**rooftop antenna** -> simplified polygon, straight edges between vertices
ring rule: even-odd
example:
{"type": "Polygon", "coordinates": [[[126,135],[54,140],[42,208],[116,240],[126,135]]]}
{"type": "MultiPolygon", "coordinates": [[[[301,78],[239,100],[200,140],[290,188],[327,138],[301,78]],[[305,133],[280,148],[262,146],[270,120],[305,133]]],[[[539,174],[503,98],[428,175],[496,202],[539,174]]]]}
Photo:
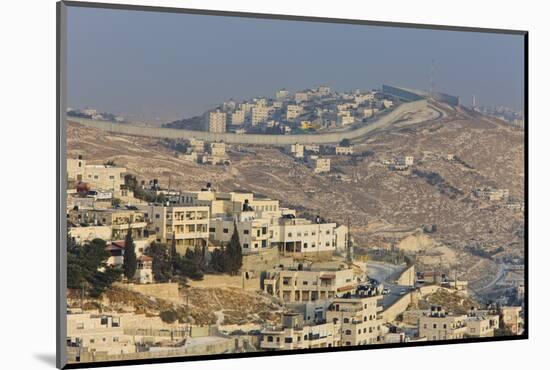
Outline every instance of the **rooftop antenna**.
{"type": "Polygon", "coordinates": [[[475,109],[476,107],[476,95],[473,95],[472,98],[472,109],[475,109]]]}

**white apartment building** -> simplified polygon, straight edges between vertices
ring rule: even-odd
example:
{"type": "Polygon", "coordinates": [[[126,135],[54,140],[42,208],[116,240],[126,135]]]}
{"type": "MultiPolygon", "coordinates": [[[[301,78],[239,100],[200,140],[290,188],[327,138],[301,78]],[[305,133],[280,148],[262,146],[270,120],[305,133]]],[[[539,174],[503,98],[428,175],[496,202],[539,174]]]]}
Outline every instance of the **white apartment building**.
{"type": "Polygon", "coordinates": [[[331,166],[330,158],[314,158],[313,161],[314,166],[313,168],[315,173],[319,174],[322,173],[326,173],[330,172],[331,166]]]}
{"type": "Polygon", "coordinates": [[[351,146],[337,146],[335,147],[335,151],[336,155],[351,155],[354,153],[354,149],[353,146],[349,145],[351,146]]]}
{"type": "Polygon", "coordinates": [[[225,157],[226,153],[226,144],[223,142],[213,142],[209,144],[209,148],[211,156],[225,157]]]}
{"type": "Polygon", "coordinates": [[[218,109],[215,111],[209,112],[208,119],[208,131],[214,133],[222,133],[226,132],[226,120],[227,114],[218,109]]]}
{"type": "Polygon", "coordinates": [[[261,350],[286,350],[316,348],[327,348],[340,346],[340,339],[339,326],[332,323],[323,323],[316,325],[304,325],[301,315],[296,313],[284,313],[282,319],[282,325],[277,327],[270,327],[263,330],[260,344],[261,350]]]}
{"type": "Polygon", "coordinates": [[[229,242],[232,236],[236,224],[243,253],[244,254],[258,253],[262,250],[271,246],[270,239],[270,219],[266,218],[253,218],[254,212],[242,212],[239,216],[231,217],[218,217],[210,219],[210,225],[209,230],[210,236],[210,240],[216,244],[225,244],[229,242]]]}
{"type": "Polygon", "coordinates": [[[352,124],[355,120],[353,116],[349,110],[338,111],[336,123],[340,126],[344,126],[352,124]]]}
{"type": "Polygon", "coordinates": [[[307,92],[299,92],[295,93],[295,100],[298,104],[299,103],[310,100],[309,99],[309,93],[307,92]]]}
{"type": "Polygon", "coordinates": [[[277,91],[276,91],[275,95],[275,99],[281,101],[279,100],[284,100],[288,98],[290,94],[291,93],[287,90],[285,89],[281,89],[277,91]]]}
{"type": "Polygon", "coordinates": [[[110,226],[112,233],[109,239],[124,239],[129,229],[132,229],[133,236],[136,240],[147,236],[145,231],[147,224],[144,219],[143,213],[139,211],[120,208],[99,209],[81,208],[73,209],[68,212],[68,221],[75,225],[110,226]]]}
{"type": "Polygon", "coordinates": [[[286,217],[282,217],[277,220],[277,223],[272,225],[272,229],[273,233],[271,239],[272,244],[278,247],[280,251],[286,254],[331,253],[336,249],[337,240],[336,233],[337,223],[327,223],[313,222],[302,218],[286,217]]]}
{"type": "Polygon", "coordinates": [[[383,321],[378,314],[382,307],[377,304],[383,297],[375,291],[368,294],[361,292],[352,295],[346,298],[338,298],[333,300],[326,313],[326,321],[341,326],[342,346],[349,346],[375,344],[383,342],[383,321]]]}
{"type": "Polygon", "coordinates": [[[191,138],[189,141],[190,146],[191,146],[193,152],[202,153],[204,152],[205,148],[205,141],[201,139],[191,138]]]}
{"type": "Polygon", "coordinates": [[[303,158],[304,156],[304,145],[297,143],[293,144],[291,144],[287,149],[288,153],[289,153],[296,158],[303,158]]]}
{"type": "Polygon", "coordinates": [[[304,147],[305,150],[310,152],[319,153],[320,149],[320,146],[317,144],[306,144],[304,147]]]}
{"type": "Polygon", "coordinates": [[[412,156],[401,156],[397,158],[396,164],[399,166],[406,166],[408,167],[414,165],[414,157],[412,156]]]}
{"type": "Polygon", "coordinates": [[[245,123],[245,114],[244,110],[237,110],[233,112],[231,116],[231,124],[234,125],[241,125],[245,123]]]}
{"type": "Polygon", "coordinates": [[[354,291],[358,283],[357,277],[353,269],[321,269],[310,270],[306,268],[301,270],[295,269],[275,269],[267,272],[263,282],[264,288],[264,292],[280,299],[286,303],[313,302],[320,300],[328,300],[336,298],[338,294],[343,294],[347,292],[354,291]]]}
{"type": "Polygon", "coordinates": [[[112,190],[115,195],[120,194],[121,187],[124,183],[124,178],[123,174],[126,173],[126,168],[102,164],[100,165],[95,165],[87,164],[85,160],[80,156],[76,159],[67,158],[67,176],[68,180],[87,183],[92,189],[101,190],[112,190]]]}
{"type": "Polygon", "coordinates": [[[177,253],[184,254],[188,248],[208,246],[209,234],[209,225],[210,211],[208,206],[166,206],[148,205],[146,206],[139,206],[149,223],[150,232],[155,233],[157,241],[171,245],[173,239],[175,238],[177,253]]]}
{"type": "Polygon", "coordinates": [[[251,124],[253,125],[257,125],[261,123],[263,123],[267,121],[269,116],[269,108],[265,106],[261,105],[258,105],[253,108],[252,107],[251,116],[251,124]]]}
{"type": "Polygon", "coordinates": [[[286,119],[289,120],[293,120],[300,116],[303,112],[303,110],[302,106],[298,105],[287,105],[286,115],[286,119]]]}
{"type": "Polygon", "coordinates": [[[429,313],[419,318],[418,326],[419,328],[419,337],[421,338],[425,337],[429,341],[453,339],[459,339],[463,338],[467,332],[466,321],[468,316],[464,315],[449,315],[440,307],[432,307],[429,313]]]}
{"type": "Polygon", "coordinates": [[[255,104],[247,102],[244,102],[240,104],[239,109],[243,111],[245,114],[246,115],[250,114],[252,109],[255,105],[255,104]]]}

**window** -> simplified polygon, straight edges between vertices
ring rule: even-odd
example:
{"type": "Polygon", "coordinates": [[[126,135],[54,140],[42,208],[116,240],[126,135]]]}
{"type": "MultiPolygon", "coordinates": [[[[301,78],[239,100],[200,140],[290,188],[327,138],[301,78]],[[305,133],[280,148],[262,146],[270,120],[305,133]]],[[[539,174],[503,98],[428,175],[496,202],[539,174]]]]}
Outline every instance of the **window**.
{"type": "Polygon", "coordinates": [[[349,323],[349,318],[344,318],[343,321],[345,323],[349,323]]]}
{"type": "Polygon", "coordinates": [[[437,324],[434,323],[433,325],[433,329],[437,329],[437,324]]]}
{"type": "Polygon", "coordinates": [[[210,233],[215,233],[216,232],[216,228],[214,227],[210,227],[209,230],[210,233]]]}
{"type": "Polygon", "coordinates": [[[113,342],[117,342],[120,340],[118,339],[120,338],[116,337],[111,338],[113,339],[113,342]]]}
{"type": "Polygon", "coordinates": [[[288,237],[292,237],[292,233],[290,231],[288,234],[288,237]]]}
{"type": "Polygon", "coordinates": [[[158,219],[160,218],[160,214],[156,213],[158,214],[155,214],[155,218],[158,219]]]}
{"type": "Polygon", "coordinates": [[[443,329],[447,329],[447,324],[443,324],[443,329]]]}
{"type": "Polygon", "coordinates": [[[223,231],[224,234],[227,234],[228,233],[228,229],[226,228],[224,228],[223,231]]]}
{"type": "Polygon", "coordinates": [[[246,229],[244,229],[243,232],[244,235],[249,235],[250,230],[246,229]]]}
{"type": "Polygon", "coordinates": [[[249,247],[248,243],[244,243],[243,246],[243,248],[248,249],[249,247]]]}
{"type": "Polygon", "coordinates": [[[351,335],[351,329],[350,331],[349,329],[345,331],[346,336],[347,335],[351,335]]]}
{"type": "Polygon", "coordinates": [[[81,330],[84,329],[84,324],[82,323],[77,323],[77,330],[81,330]]]}
{"type": "Polygon", "coordinates": [[[287,343],[291,343],[293,342],[293,338],[291,337],[285,337],[285,338],[284,342],[287,343]]]}
{"type": "Polygon", "coordinates": [[[114,180],[116,178],[112,175],[110,175],[109,178],[110,180],[114,180]]]}
{"type": "Polygon", "coordinates": [[[304,243],[303,248],[307,249],[308,248],[308,244],[306,243],[304,243]]]}
{"type": "Polygon", "coordinates": [[[268,336],[267,339],[268,342],[273,342],[273,336],[268,336]]]}
{"type": "Polygon", "coordinates": [[[308,285],[308,282],[307,281],[303,281],[303,285],[308,285]]]}

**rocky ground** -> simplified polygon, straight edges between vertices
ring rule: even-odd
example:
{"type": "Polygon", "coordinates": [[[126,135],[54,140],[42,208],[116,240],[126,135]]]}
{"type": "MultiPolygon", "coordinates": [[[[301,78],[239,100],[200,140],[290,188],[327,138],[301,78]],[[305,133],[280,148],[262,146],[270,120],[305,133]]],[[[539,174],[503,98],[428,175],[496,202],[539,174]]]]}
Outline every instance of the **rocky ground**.
{"type": "Polygon", "coordinates": [[[273,325],[279,323],[282,307],[270,298],[259,293],[245,292],[237,288],[203,288],[185,287],[180,289],[180,301],[171,302],[127,290],[120,287],[111,287],[98,299],[85,298],[83,306],[79,292],[70,290],[68,294],[68,303],[70,307],[82,307],[85,311],[116,312],[132,312],[154,316],[158,316],[165,312],[172,311],[180,323],[189,323],[199,325],[211,324],[226,325],[266,324],[273,325]]]}

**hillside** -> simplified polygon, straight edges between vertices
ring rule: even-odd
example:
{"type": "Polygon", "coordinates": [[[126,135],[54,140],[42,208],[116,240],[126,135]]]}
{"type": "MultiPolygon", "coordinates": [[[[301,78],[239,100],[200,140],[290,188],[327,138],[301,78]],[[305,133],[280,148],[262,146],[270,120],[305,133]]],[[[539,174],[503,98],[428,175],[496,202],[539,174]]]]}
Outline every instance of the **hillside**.
{"type": "MultiPolygon", "coordinates": [[[[232,166],[201,165],[182,160],[159,139],[116,135],[74,124],[68,126],[68,156],[84,155],[100,164],[111,159],[145,181],[156,177],[166,186],[169,180],[176,189],[197,189],[209,181],[220,191],[244,189],[280,200],[284,206],[295,208],[305,215],[319,214],[327,219],[343,223],[350,218],[354,239],[360,247],[387,246],[395,244],[425,225],[437,224],[437,231],[429,235],[431,240],[420,254],[420,267],[438,265],[456,270],[458,275],[473,282],[489,280],[497,272],[493,257],[523,256],[523,214],[476,198],[473,194],[474,188],[490,186],[509,189],[511,198],[523,202],[524,186],[523,130],[461,111],[440,107],[445,113],[444,118],[373,133],[355,146],[358,157],[332,157],[332,175],[316,175],[304,164],[287,155],[277,148],[232,146],[228,150],[232,166]],[[412,155],[415,159],[414,169],[409,173],[389,170],[382,162],[397,155],[412,155]],[[469,269],[480,261],[486,268],[469,269]],[[486,254],[472,253],[473,247],[483,250],[486,254]],[[447,153],[455,155],[457,160],[446,160],[447,153]],[[399,232],[394,230],[410,230],[410,234],[399,232]]],[[[407,248],[416,248],[408,241],[407,248]]]]}

